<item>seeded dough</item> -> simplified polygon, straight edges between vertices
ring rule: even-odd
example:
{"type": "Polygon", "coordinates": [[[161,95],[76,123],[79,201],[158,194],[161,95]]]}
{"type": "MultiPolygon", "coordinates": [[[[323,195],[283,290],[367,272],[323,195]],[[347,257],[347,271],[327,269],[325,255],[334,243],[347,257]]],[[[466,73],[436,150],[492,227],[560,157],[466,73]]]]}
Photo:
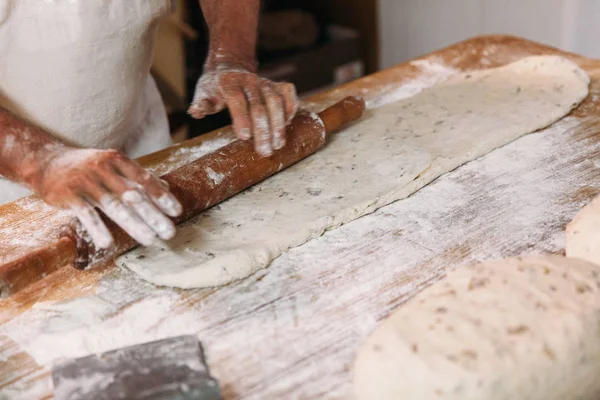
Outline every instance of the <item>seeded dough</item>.
{"type": "Polygon", "coordinates": [[[423,291],[392,314],[368,339],[358,354],[354,371],[355,394],[358,400],[402,399],[435,400],[596,400],[600,398],[600,346],[598,340],[600,329],[600,266],[580,260],[557,256],[500,260],[462,268],[449,273],[446,279],[423,291]]]}
{"type": "Polygon", "coordinates": [[[600,265],[600,197],[596,197],[590,204],[583,208],[567,226],[566,231],[566,256],[578,258],[600,265]]]}
{"type": "Polygon", "coordinates": [[[553,56],[537,56],[527,58],[504,67],[455,75],[445,82],[409,98],[369,111],[362,121],[333,136],[325,148],[314,155],[258,185],[211,209],[181,226],[178,235],[166,246],[139,248],[119,258],[119,262],[154,284],[188,288],[220,285],[243,278],[264,267],[288,249],[302,244],[328,230],[358,218],[394,201],[405,198],[441,175],[514,140],[523,135],[544,127],[563,117],[588,95],[589,77],[578,66],[564,58],[553,56]]]}

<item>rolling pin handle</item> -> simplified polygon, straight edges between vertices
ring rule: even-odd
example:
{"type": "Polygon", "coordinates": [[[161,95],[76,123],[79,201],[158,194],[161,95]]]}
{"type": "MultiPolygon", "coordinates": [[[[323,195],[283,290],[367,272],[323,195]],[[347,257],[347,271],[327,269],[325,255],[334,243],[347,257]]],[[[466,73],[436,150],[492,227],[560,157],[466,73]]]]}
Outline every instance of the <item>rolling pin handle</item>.
{"type": "Polygon", "coordinates": [[[366,104],[363,98],[355,96],[351,96],[345,98],[337,103],[319,113],[318,116],[322,121],[328,134],[337,132],[350,123],[360,119],[366,108],[366,104]]]}
{"type": "Polygon", "coordinates": [[[67,237],[62,237],[56,242],[3,265],[0,269],[0,298],[4,298],[16,293],[37,281],[57,270],[63,266],[73,263],[77,257],[77,250],[74,241],[67,237]]]}

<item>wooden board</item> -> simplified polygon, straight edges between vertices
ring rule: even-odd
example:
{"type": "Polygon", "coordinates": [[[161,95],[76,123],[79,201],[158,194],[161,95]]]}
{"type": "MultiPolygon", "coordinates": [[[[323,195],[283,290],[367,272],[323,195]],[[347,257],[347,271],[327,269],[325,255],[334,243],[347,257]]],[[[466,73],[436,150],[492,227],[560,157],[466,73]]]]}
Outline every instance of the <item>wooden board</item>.
{"type": "MultiPolygon", "coordinates": [[[[247,279],[220,288],[191,290],[158,288],[113,265],[86,272],[64,269],[25,291],[0,303],[0,393],[13,398],[50,398],[52,390],[47,362],[58,356],[73,356],[176,335],[196,333],[205,346],[209,365],[220,383],[227,399],[299,398],[303,399],[348,398],[351,391],[351,366],[360,343],[390,311],[442,276],[445,270],[480,260],[522,254],[564,252],[563,230],[574,214],[600,191],[600,99],[600,61],[583,58],[516,38],[498,36],[476,38],[423,57],[420,61],[403,64],[309,99],[307,107],[321,108],[351,94],[361,94],[375,104],[434,83],[437,73],[480,69],[505,64],[533,54],[564,54],[579,64],[592,78],[591,94],[573,114],[543,131],[529,135],[443,176],[412,196],[377,211],[290,252],[247,279]]],[[[35,200],[30,199],[0,207],[0,259],[12,259],[34,246],[50,241],[58,223],[69,217],[40,206],[35,200]]],[[[228,129],[143,158],[141,162],[163,172],[185,161],[208,141],[232,136],[228,129]]]]}

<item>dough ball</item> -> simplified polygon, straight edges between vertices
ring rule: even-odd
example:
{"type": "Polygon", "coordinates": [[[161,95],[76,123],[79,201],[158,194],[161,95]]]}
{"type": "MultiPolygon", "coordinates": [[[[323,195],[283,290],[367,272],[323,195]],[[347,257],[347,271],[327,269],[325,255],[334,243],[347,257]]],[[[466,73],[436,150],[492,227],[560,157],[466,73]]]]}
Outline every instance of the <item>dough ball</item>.
{"type": "Polygon", "coordinates": [[[600,398],[600,267],[580,260],[556,256],[517,258],[488,262],[458,269],[449,273],[446,279],[425,290],[393,313],[368,339],[360,351],[355,364],[355,392],[358,399],[457,400],[596,400],[600,398]]]}
{"type": "Polygon", "coordinates": [[[584,260],[600,265],[600,197],[596,197],[590,204],[583,208],[567,226],[566,231],[566,256],[577,258],[584,260]]]}

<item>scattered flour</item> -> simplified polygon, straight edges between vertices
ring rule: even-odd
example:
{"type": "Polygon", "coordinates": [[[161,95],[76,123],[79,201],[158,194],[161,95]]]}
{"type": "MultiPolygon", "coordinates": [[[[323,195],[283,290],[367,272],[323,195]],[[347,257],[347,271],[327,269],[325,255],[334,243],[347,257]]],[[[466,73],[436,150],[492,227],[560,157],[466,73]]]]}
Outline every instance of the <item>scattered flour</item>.
{"type": "Polygon", "coordinates": [[[114,376],[112,372],[96,372],[96,373],[84,375],[85,376],[79,375],[75,378],[68,379],[62,376],[60,386],[60,397],[57,389],[55,388],[55,397],[65,398],[64,394],[99,392],[103,390],[114,381],[114,376]]]}
{"type": "Polygon", "coordinates": [[[375,108],[403,99],[413,96],[423,90],[441,82],[458,73],[459,71],[444,64],[442,60],[438,60],[434,58],[411,61],[410,64],[419,68],[421,72],[418,77],[402,83],[399,86],[397,83],[391,84],[381,92],[381,95],[367,101],[367,109],[375,108]]]}
{"type": "MultiPolygon", "coordinates": [[[[460,71],[444,63],[443,59],[436,57],[428,57],[428,58],[412,61],[409,63],[420,70],[417,76],[407,78],[402,76],[395,82],[390,83],[382,87],[378,86],[369,89],[365,88],[361,89],[357,92],[348,92],[347,90],[339,88],[331,90],[328,94],[329,101],[325,105],[329,106],[347,96],[353,96],[358,95],[364,98],[368,109],[377,108],[390,103],[410,97],[426,89],[446,80],[460,71]]],[[[301,109],[307,110],[313,112],[320,112],[325,106],[322,102],[315,102],[308,99],[302,99],[301,104],[301,109]]],[[[368,76],[361,79],[364,83],[374,79],[368,76]]]]}
{"type": "Polygon", "coordinates": [[[182,147],[170,155],[168,159],[149,169],[158,175],[163,175],[176,169],[192,162],[206,155],[211,153],[232,142],[236,139],[232,131],[219,132],[217,137],[207,140],[196,146],[190,147],[182,147]]]}
{"type": "Polygon", "coordinates": [[[218,173],[211,168],[210,167],[206,167],[206,171],[207,175],[211,180],[215,186],[219,185],[223,180],[226,176],[224,174],[218,173]]]}
{"type": "MultiPolygon", "coordinates": [[[[29,340],[21,345],[24,350],[35,355],[35,360],[41,365],[48,365],[57,359],[77,357],[98,353],[148,341],[172,336],[173,331],[153,329],[166,315],[170,315],[179,297],[177,293],[165,293],[124,307],[106,300],[109,294],[102,291],[98,294],[61,302],[45,302],[39,303],[25,314],[23,319],[19,318],[9,323],[11,330],[18,330],[20,335],[28,336],[29,340]]],[[[177,332],[185,331],[185,326],[169,326],[177,332]]],[[[188,326],[193,329],[194,324],[188,326]]],[[[193,333],[192,329],[186,333],[193,333]]]]}
{"type": "Polygon", "coordinates": [[[35,197],[25,197],[13,203],[13,206],[18,208],[20,212],[11,212],[10,214],[0,215],[0,246],[3,250],[0,258],[0,262],[7,262],[18,258],[33,250],[56,241],[59,235],[58,230],[61,225],[67,223],[75,216],[69,211],[57,210],[35,197]]]}

